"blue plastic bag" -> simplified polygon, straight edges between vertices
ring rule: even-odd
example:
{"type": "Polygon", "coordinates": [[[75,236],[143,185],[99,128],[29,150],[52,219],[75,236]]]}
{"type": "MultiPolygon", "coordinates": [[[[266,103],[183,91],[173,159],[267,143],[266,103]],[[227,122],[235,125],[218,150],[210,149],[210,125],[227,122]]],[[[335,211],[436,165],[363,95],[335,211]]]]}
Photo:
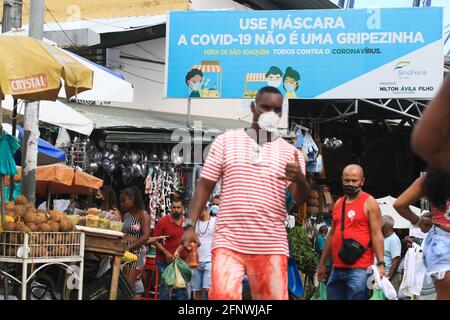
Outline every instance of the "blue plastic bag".
{"type": "Polygon", "coordinates": [[[290,250],[290,256],[288,260],[288,290],[293,296],[298,297],[303,296],[304,294],[304,287],[302,281],[300,272],[296,262],[292,256],[292,252],[293,248],[292,241],[289,242],[290,250]]]}

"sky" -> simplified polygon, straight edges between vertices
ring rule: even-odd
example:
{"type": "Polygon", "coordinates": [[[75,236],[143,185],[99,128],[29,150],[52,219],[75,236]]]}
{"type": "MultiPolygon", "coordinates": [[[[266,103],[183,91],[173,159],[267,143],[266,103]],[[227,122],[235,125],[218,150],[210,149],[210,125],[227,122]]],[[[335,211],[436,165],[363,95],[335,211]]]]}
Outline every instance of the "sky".
{"type": "MultiPolygon", "coordinates": [[[[413,0],[355,0],[354,8],[367,8],[400,7],[412,7],[413,0]]],[[[432,0],[431,5],[434,6],[439,6],[444,8],[444,17],[443,21],[444,31],[444,39],[445,39],[447,31],[450,31],[450,27],[445,27],[450,25],[450,0],[432,0]]],[[[450,39],[444,47],[444,52],[448,55],[450,48],[450,39]]],[[[339,0],[329,0],[332,2],[337,4],[339,0]]]]}

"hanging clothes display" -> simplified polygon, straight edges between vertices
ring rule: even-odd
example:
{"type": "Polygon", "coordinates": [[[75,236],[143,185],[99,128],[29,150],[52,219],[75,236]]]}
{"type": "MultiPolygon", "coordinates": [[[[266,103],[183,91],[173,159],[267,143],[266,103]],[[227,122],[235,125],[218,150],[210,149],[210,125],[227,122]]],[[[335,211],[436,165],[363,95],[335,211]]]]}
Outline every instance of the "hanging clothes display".
{"type": "Polygon", "coordinates": [[[170,212],[171,208],[171,197],[176,193],[182,194],[185,190],[186,171],[183,167],[178,167],[172,164],[154,164],[149,166],[147,176],[145,182],[145,194],[149,196],[149,210],[151,221],[151,228],[153,228],[156,221],[170,212]]]}

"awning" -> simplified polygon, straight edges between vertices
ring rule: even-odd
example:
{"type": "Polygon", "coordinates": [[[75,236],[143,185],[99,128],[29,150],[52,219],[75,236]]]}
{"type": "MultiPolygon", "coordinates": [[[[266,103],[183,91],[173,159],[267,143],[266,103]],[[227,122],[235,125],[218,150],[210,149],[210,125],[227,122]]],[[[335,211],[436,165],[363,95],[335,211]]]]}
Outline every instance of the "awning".
{"type": "Polygon", "coordinates": [[[246,76],[246,81],[251,82],[257,82],[266,81],[266,78],[265,73],[247,73],[246,76]]]}
{"type": "MultiPolygon", "coordinates": [[[[38,140],[38,157],[37,161],[38,165],[47,165],[66,161],[65,160],[65,152],[57,148],[46,141],[40,138],[38,140]]],[[[16,136],[21,140],[23,140],[23,129],[21,126],[17,126],[16,136]]],[[[12,133],[12,126],[7,123],[3,123],[2,126],[5,131],[10,134],[12,133]]],[[[20,150],[17,151],[20,152],[20,150]]],[[[16,161],[17,164],[17,158],[16,161]]]]}
{"type": "MultiPolygon", "coordinates": [[[[85,91],[77,95],[76,99],[82,100],[97,101],[131,102],[133,101],[133,87],[129,82],[125,81],[123,75],[90,61],[69,51],[58,48],[94,72],[93,85],[93,89],[85,91]]],[[[59,97],[65,97],[65,95],[62,96],[60,91],[59,97]]]]}
{"type": "MultiPolygon", "coordinates": [[[[154,129],[165,133],[161,136],[151,136],[145,132],[144,133],[148,142],[154,142],[161,139],[170,142],[171,133],[175,130],[187,130],[186,114],[180,114],[161,112],[137,110],[106,106],[88,106],[72,103],[68,103],[72,108],[89,119],[94,123],[95,129],[113,129],[112,131],[118,132],[122,129],[154,129]]],[[[245,121],[192,115],[190,121],[192,127],[190,131],[193,129],[214,134],[220,133],[228,129],[234,129],[248,127],[249,123],[245,121]]],[[[136,132],[124,131],[120,139],[136,140],[134,142],[143,142],[142,132],[136,132]]]]}
{"type": "MultiPolygon", "coordinates": [[[[94,128],[93,122],[64,103],[59,101],[41,101],[39,109],[39,120],[45,122],[61,127],[89,136],[94,128]]],[[[13,111],[13,101],[10,96],[6,96],[2,106],[5,110],[13,111]]],[[[24,103],[19,103],[17,110],[18,114],[23,115],[24,113],[24,103]]]]}
{"type": "MultiPolygon", "coordinates": [[[[394,221],[394,228],[399,229],[407,229],[412,227],[411,223],[400,215],[395,209],[393,205],[396,199],[391,196],[387,196],[382,198],[376,199],[377,203],[379,204],[382,215],[387,215],[392,217],[394,221]]],[[[421,209],[413,206],[409,206],[413,213],[420,216],[421,209]]]]}
{"type": "Polygon", "coordinates": [[[203,72],[222,72],[223,70],[220,65],[194,65],[191,67],[191,71],[193,69],[197,69],[203,72]]]}

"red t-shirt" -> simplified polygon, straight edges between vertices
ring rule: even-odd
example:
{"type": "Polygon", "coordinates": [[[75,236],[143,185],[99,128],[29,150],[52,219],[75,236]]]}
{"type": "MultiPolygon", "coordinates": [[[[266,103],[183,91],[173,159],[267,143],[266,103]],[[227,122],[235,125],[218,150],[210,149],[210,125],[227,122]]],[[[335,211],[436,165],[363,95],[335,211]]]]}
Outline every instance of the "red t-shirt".
{"type": "Polygon", "coordinates": [[[370,196],[368,193],[363,192],[353,203],[346,202],[345,206],[344,225],[344,238],[346,239],[350,238],[356,240],[367,249],[364,253],[354,264],[350,265],[346,264],[339,258],[338,254],[342,244],[341,222],[343,198],[339,199],[333,211],[333,221],[335,228],[334,235],[332,241],[332,250],[333,266],[337,268],[367,268],[374,264],[374,254],[371,244],[369,248],[368,246],[371,241],[371,235],[368,215],[365,214],[364,205],[366,201],[370,196]]]}
{"type": "MultiPolygon", "coordinates": [[[[170,214],[169,214],[159,219],[155,227],[153,236],[155,237],[165,235],[169,236],[163,244],[164,248],[172,254],[173,254],[181,243],[182,236],[184,231],[181,225],[177,225],[177,224],[170,214]]],[[[157,249],[156,252],[156,260],[166,262],[165,256],[161,251],[157,249]]],[[[186,260],[186,253],[183,249],[180,254],[180,259],[186,260]]],[[[186,220],[182,216],[182,221],[186,220]]]]}

